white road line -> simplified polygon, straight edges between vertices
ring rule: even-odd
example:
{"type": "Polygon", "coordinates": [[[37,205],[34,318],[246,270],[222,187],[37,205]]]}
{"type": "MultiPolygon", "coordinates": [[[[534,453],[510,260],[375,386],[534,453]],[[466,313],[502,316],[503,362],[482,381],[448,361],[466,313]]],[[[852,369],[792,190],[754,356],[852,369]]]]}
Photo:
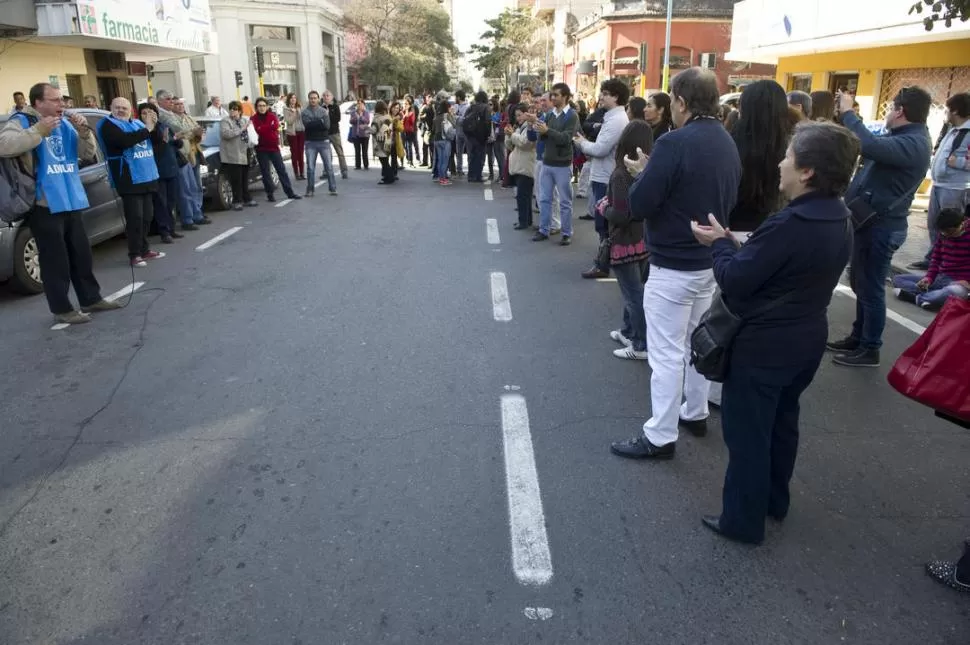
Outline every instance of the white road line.
{"type": "Polygon", "coordinates": [[[548,583],[553,575],[551,556],[549,548],[544,515],[525,398],[519,394],[503,394],[501,398],[501,409],[513,570],[518,581],[523,584],[536,586],[548,583]]]}
{"type": "Polygon", "coordinates": [[[290,197],[274,204],[276,208],[278,208],[282,207],[288,204],[293,201],[290,197]]]}
{"type": "Polygon", "coordinates": [[[244,227],[238,226],[229,229],[196,247],[195,251],[203,251],[226,239],[231,236],[240,231],[244,227]]]}
{"type": "Polygon", "coordinates": [[[618,279],[614,278],[596,278],[595,280],[596,282],[609,283],[616,283],[618,279]]]}
{"type": "Polygon", "coordinates": [[[55,323],[50,329],[54,331],[59,331],[70,327],[71,325],[68,323],[55,323]]]}
{"type": "Polygon", "coordinates": [[[321,179],[321,180],[317,182],[314,184],[314,188],[322,186],[326,181],[325,179],[321,179]]]}
{"type": "Polygon", "coordinates": [[[486,219],[487,235],[487,242],[494,245],[500,244],[500,237],[497,223],[497,219],[486,219]]]}
{"type": "Polygon", "coordinates": [[[506,322],[512,320],[512,315],[506,277],[504,273],[498,272],[492,272],[490,276],[492,301],[493,305],[493,315],[495,320],[506,322]]]}
{"type": "MultiPolygon", "coordinates": [[[[926,330],[926,328],[892,310],[887,307],[886,316],[895,322],[921,336],[926,330]]],[[[856,296],[852,291],[850,287],[840,284],[836,286],[835,291],[856,300],[856,296]]]]}
{"type": "Polygon", "coordinates": [[[105,297],[104,300],[111,302],[123,297],[131,295],[145,284],[144,282],[135,282],[105,297]]]}
{"type": "Polygon", "coordinates": [[[492,201],[493,199],[493,192],[491,188],[485,188],[484,191],[484,199],[487,201],[492,201]]]}

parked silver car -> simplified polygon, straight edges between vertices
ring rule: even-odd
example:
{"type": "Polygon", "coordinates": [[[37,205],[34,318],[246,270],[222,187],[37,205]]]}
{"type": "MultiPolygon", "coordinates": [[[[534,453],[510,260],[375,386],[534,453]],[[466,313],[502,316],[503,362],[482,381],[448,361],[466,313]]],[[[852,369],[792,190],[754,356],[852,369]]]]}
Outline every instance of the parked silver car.
{"type": "MultiPolygon", "coordinates": [[[[125,229],[121,199],[114,190],[109,180],[107,165],[99,146],[96,163],[81,164],[80,176],[88,197],[89,207],[82,215],[91,244],[95,245],[123,233],[125,229]]],[[[0,223],[0,281],[8,281],[9,286],[20,293],[35,294],[43,291],[37,245],[28,225],[24,221],[12,224],[0,223]]],[[[76,109],[68,111],[83,115],[93,130],[98,124],[110,112],[93,109],[76,109]]],[[[9,115],[1,115],[0,128],[7,121],[9,115]]]]}

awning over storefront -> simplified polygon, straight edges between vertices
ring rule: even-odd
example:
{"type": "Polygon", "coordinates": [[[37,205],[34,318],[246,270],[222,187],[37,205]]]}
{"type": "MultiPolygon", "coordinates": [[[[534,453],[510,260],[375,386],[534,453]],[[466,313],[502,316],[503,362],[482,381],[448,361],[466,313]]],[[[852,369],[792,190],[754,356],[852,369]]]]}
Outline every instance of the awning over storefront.
{"type": "Polygon", "coordinates": [[[614,65],[633,65],[637,64],[639,60],[637,56],[630,56],[626,57],[617,57],[612,60],[614,65]]]}
{"type": "Polygon", "coordinates": [[[64,46],[119,51],[145,62],[189,56],[195,54],[218,54],[217,38],[212,26],[207,0],[194,0],[187,4],[179,0],[79,0],[75,3],[42,3],[37,5],[38,33],[33,42],[64,46]]]}

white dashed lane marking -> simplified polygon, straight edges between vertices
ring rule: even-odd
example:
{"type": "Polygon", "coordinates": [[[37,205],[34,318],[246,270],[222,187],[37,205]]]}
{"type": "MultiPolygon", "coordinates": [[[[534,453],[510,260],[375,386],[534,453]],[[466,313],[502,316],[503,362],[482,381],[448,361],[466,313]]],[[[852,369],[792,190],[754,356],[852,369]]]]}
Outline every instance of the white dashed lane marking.
{"type": "MultiPolygon", "coordinates": [[[[513,570],[516,578],[521,584],[533,586],[544,585],[552,579],[553,571],[529,422],[529,417],[525,398],[520,394],[503,394],[501,398],[501,411],[513,570]]],[[[553,615],[550,610],[535,610],[534,617],[527,611],[527,616],[545,620],[553,615]]]]}
{"type": "Polygon", "coordinates": [[[195,251],[203,251],[215,245],[240,231],[244,227],[238,226],[229,229],[196,247],[195,251]]]}
{"type": "Polygon", "coordinates": [[[504,273],[498,272],[493,272],[490,276],[492,302],[493,304],[493,316],[496,321],[501,321],[506,322],[512,320],[512,315],[506,277],[504,273]]]}
{"type": "Polygon", "coordinates": [[[484,191],[484,199],[487,201],[493,201],[493,192],[491,188],[485,188],[484,191]]]}
{"type": "Polygon", "coordinates": [[[107,296],[103,299],[112,302],[126,296],[129,296],[142,287],[146,283],[138,281],[126,286],[107,296]]]}
{"type": "Polygon", "coordinates": [[[489,244],[495,245],[500,244],[500,236],[496,219],[486,219],[487,235],[487,240],[489,244]]]}
{"type": "MultiPolygon", "coordinates": [[[[886,316],[890,319],[916,334],[921,335],[925,332],[926,328],[887,307],[886,316]]],[[[840,293],[849,297],[855,300],[856,296],[852,291],[850,287],[840,284],[835,289],[836,293],[840,293]]]]}
{"type": "Polygon", "coordinates": [[[276,208],[280,208],[288,204],[293,201],[291,198],[288,198],[276,203],[275,206],[276,208]]]}

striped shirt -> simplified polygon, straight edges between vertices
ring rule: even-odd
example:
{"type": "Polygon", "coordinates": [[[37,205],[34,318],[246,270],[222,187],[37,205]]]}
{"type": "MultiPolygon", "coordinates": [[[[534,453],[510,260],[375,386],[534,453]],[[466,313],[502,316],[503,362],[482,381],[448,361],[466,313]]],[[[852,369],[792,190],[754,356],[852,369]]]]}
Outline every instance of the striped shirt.
{"type": "Polygon", "coordinates": [[[934,246],[929,269],[925,277],[931,282],[939,275],[944,275],[955,281],[970,281],[970,222],[968,222],[963,233],[955,237],[946,237],[941,234],[934,246]]]}

